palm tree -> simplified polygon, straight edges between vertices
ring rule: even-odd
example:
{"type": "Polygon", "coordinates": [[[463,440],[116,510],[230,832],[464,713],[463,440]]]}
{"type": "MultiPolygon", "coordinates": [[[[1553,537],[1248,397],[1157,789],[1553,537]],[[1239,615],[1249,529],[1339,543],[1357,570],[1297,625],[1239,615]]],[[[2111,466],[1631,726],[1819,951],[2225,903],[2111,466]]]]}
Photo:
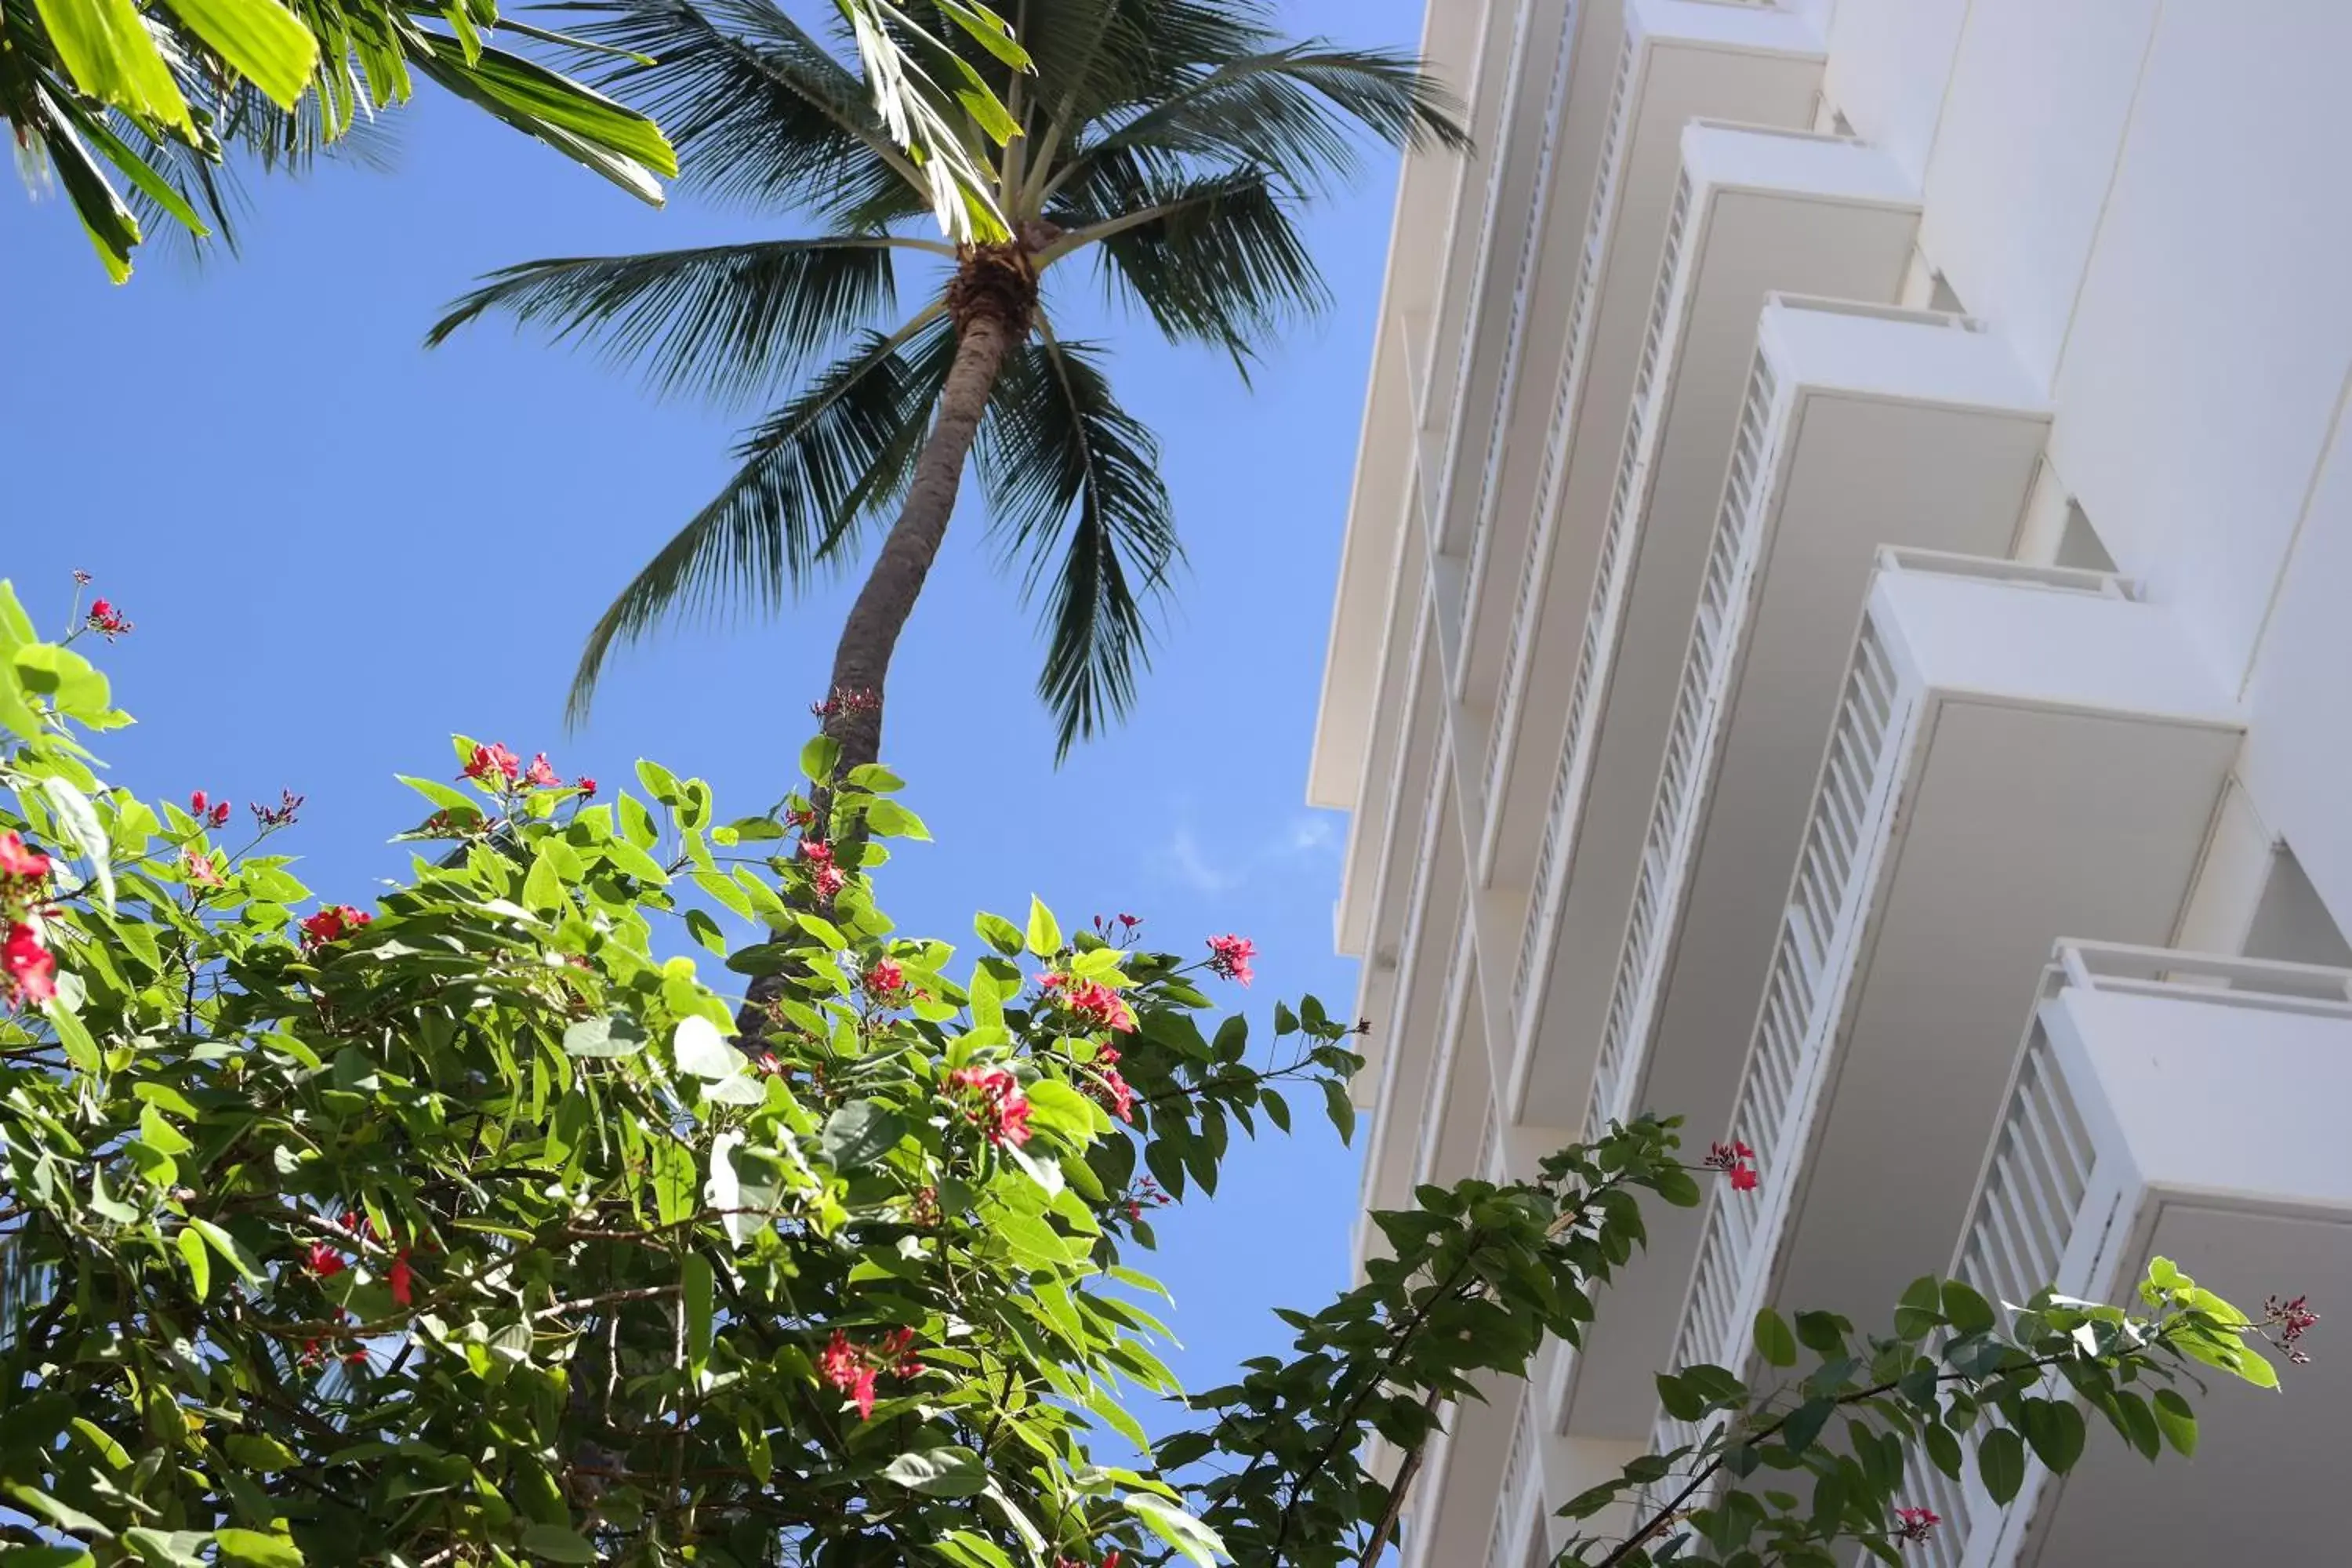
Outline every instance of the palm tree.
{"type": "Polygon", "coordinates": [[[822,237],[768,238],[654,255],[540,260],[495,272],[431,331],[434,343],[485,312],[501,311],[645,367],[656,389],[782,401],[742,438],[737,472],[617,596],[590,634],[572,687],[571,717],[583,719],[609,654],[673,618],[745,598],[772,613],[823,573],[849,563],[895,510],[842,631],[831,675],[827,725],[851,766],[879,754],[882,695],[893,652],[941,544],[968,461],[977,469],[1002,554],[1042,611],[1046,648],[1038,690],[1055,718],[1062,752],[1127,710],[1146,654],[1145,599],[1165,589],[1181,552],[1154,436],[1114,397],[1102,345],[1058,334],[1045,281],[1083,254],[1113,296],[1139,308],[1169,340],[1222,349],[1244,373],[1265,341],[1326,297],[1297,226],[1302,205],[1354,171],[1363,134],[1391,146],[1466,143],[1444,96],[1406,54],[1283,39],[1258,0],[998,0],[1032,67],[1018,70],[980,33],[949,30],[955,59],[907,88],[989,175],[982,226],[960,244],[933,237],[934,180],[877,115],[867,87],[841,56],[772,0],[582,0],[573,32],[631,56],[598,84],[655,114],[677,142],[686,182],[753,210],[812,220],[822,237]],[[897,314],[900,263],[925,267],[921,303],[897,314]],[[999,151],[993,100],[1018,130],[999,151]]]}

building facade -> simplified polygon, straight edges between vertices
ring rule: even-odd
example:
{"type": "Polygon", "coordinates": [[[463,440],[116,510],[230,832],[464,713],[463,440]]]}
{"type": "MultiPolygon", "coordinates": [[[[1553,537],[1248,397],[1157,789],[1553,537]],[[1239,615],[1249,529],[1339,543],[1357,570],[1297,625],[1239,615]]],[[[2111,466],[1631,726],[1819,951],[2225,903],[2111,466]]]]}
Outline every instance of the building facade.
{"type": "MultiPolygon", "coordinates": [[[[2163,1251],[2235,1300],[2282,1292],[2352,1304],[2352,6],[2314,0],[1432,0],[1423,48],[1468,104],[1475,153],[1414,157],[1403,173],[1308,794],[1352,815],[1336,942],[1364,961],[1366,1210],[1405,1205],[1418,1182],[1528,1174],[1542,1153],[1645,1109],[1684,1114],[1697,1142],[1734,1133],[1759,1152],[1759,1190],[1661,1216],[1583,1350],[1451,1415],[1407,1514],[1408,1565],[1542,1564],[1566,1537],[1558,1505],[1676,1432],[1655,1405],[1653,1373],[1696,1361],[1745,1367],[1757,1308],[1822,1308],[1882,1324],[1908,1279],[1955,1269],[1991,1295],[2113,1293],[2163,1251]]],[[[2217,1389],[2193,1465],[2149,1468],[2112,1443],[2062,1482],[2037,1477],[2008,1508],[1931,1473],[1917,1485],[1946,1523],[1916,1553],[1937,1567],[2335,1558],[2333,1415],[2352,1394],[2349,1351],[2298,1370],[2284,1398],[2217,1389]]]]}

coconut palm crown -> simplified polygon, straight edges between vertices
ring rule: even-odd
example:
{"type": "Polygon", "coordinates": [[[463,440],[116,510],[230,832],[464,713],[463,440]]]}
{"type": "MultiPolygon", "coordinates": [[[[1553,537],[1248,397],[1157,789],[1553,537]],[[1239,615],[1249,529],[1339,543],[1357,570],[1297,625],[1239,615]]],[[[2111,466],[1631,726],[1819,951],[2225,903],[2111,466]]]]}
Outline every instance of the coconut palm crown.
{"type": "Polygon", "coordinates": [[[610,652],[674,619],[748,603],[773,614],[818,576],[876,550],[838,643],[826,707],[847,766],[877,756],[888,662],[943,538],[967,462],[977,470],[1000,555],[1040,611],[1046,653],[1038,685],[1065,751],[1128,710],[1148,656],[1145,601],[1167,589],[1181,552],[1154,437],[1114,396],[1104,346],[1057,333],[1045,282],[1081,255],[1114,298],[1136,307],[1171,342],[1210,344],[1244,370],[1272,336],[1326,300],[1297,224],[1303,206],[1356,172],[1366,144],[1465,146],[1450,101],[1408,54],[1284,38],[1256,0],[1014,0],[999,5],[1032,67],[1024,72],[955,28],[907,43],[961,56],[906,84],[992,178],[980,227],[961,244],[936,238],[933,181],[876,113],[853,37],[813,29],[772,0],[587,0],[566,7],[572,32],[629,55],[599,85],[657,116],[679,148],[685,184],[823,232],[647,255],[540,260],[494,272],[432,330],[431,342],[494,310],[642,367],[656,389],[773,406],[740,440],[735,474],[630,582],[591,631],[575,676],[571,713],[582,719],[610,652]],[[921,272],[913,310],[900,305],[901,266],[921,272]],[[967,90],[975,71],[1003,105],[967,90]]]}

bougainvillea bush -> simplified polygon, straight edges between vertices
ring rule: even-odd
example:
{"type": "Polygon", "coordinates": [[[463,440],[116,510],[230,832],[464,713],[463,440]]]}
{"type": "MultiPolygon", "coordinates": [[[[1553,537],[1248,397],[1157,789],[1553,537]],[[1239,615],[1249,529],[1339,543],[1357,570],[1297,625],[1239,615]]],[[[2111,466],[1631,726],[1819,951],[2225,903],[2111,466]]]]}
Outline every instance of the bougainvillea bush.
{"type": "MultiPolygon", "coordinates": [[[[1334,1564],[1378,1558],[1397,1534],[1391,1489],[1360,1457],[1376,1432],[1414,1466],[1432,1429],[1480,1371],[1522,1372],[1547,1335],[1578,1338],[1604,1281],[1641,1242],[1638,1194],[1695,1203],[1702,1178],[1756,1183],[1735,1143],[1685,1166],[1671,1123],[1648,1119],[1548,1162],[1535,1182],[1424,1189],[1413,1212],[1379,1216],[1393,1253],[1234,1385],[1185,1400],[1163,1363],[1156,1285],[1129,1266],[1160,1204],[1214,1187],[1231,1131],[1290,1127],[1289,1089],[1321,1097],[1345,1131],[1350,1030],[1311,1002],[1276,1008],[1262,1048],[1238,1016],[1205,1023],[1213,989],[1247,982],[1252,945],[1221,935],[1184,957],[1151,951],[1129,917],[1065,929],[1045,907],[978,919],[965,950],[896,931],[873,894],[887,842],[925,836],[882,767],[836,772],[831,742],[811,742],[799,789],[768,816],[728,818],[703,784],[646,763],[621,790],[467,738],[419,794],[408,872],[379,895],[302,887],[278,849],[301,803],[147,802],[101,782],[83,738],[120,724],[104,676],[75,647],[44,641],[0,584],[0,1564],[578,1563],[1087,1568],[1171,1562],[1334,1564]],[[739,1034],[738,999],[761,975],[773,1002],[739,1034]]],[[[1944,1462],[1962,1411],[2057,1464],[2081,1417],[2045,1381],[2059,1374],[2141,1447],[2140,1415],[2182,1447],[2195,1427],[2169,1389],[2152,1406],[2122,1385],[2186,1352],[2252,1374],[2253,1323],[2169,1280],[2147,1318],[2044,1300],[1996,1332],[1984,1304],[1930,1279],[1885,1342],[1801,1320],[1824,1361],[1795,1397],[1695,1368],[1661,1385],[1710,1436],[1586,1503],[1646,1509],[1580,1560],[1760,1561],[1846,1536],[1877,1547],[1932,1526],[1904,1493],[1905,1452],[1944,1462]],[[1889,1456],[1813,1439],[1841,1405],[1894,1447],[1889,1456]],[[1805,1505],[1738,1484],[1764,1463],[1821,1479],[1805,1505]]],[[[77,617],[81,639],[131,631],[112,605],[77,617]]]]}

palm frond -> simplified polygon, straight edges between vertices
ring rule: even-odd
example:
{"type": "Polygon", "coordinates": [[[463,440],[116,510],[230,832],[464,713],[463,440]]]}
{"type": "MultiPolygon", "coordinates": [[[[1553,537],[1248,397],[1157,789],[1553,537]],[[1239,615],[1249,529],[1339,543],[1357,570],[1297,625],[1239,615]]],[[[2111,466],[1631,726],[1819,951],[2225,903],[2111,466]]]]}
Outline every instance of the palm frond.
{"type": "Polygon", "coordinates": [[[611,363],[639,366],[657,392],[699,391],[725,404],[768,393],[844,339],[893,310],[897,299],[892,248],[897,242],[878,238],[761,241],[633,256],[546,259],[501,268],[454,306],[427,333],[426,346],[438,346],[461,327],[491,311],[508,312],[520,324],[544,325],[554,341],[592,342],[611,363]]]}
{"type": "Polygon", "coordinates": [[[1112,294],[1147,313],[1171,341],[1205,342],[1228,353],[1245,377],[1258,344],[1294,321],[1319,312],[1330,298],[1291,213],[1293,199],[1261,169],[1169,181],[1122,157],[1100,163],[1083,192],[1068,192],[1051,215],[1079,242],[1090,243],[1112,294]],[[1100,198],[1100,205],[1080,206],[1080,196],[1100,198]]]}
{"type": "Polygon", "coordinates": [[[1034,65],[1028,124],[1034,135],[1044,121],[1080,126],[1124,104],[1151,100],[1184,86],[1187,71],[1202,64],[1259,52],[1276,40],[1272,16],[1259,0],[1019,0],[1017,10],[1009,11],[1034,65]]]}
{"type": "Polygon", "coordinates": [[[1057,758],[1125,714],[1134,703],[1137,674],[1150,664],[1142,597],[1165,590],[1171,570],[1181,558],[1170,495],[1159,473],[1160,449],[1151,431],[1116,402],[1094,344],[1056,340],[1041,320],[1041,337],[1018,348],[1007,361],[976,446],[977,468],[992,506],[992,532],[1008,561],[1022,565],[1024,603],[1043,593],[1047,650],[1037,689],[1056,720],[1057,758]]]}
{"type": "Polygon", "coordinates": [[[1083,146],[1054,178],[1056,188],[1087,177],[1101,161],[1124,153],[1168,166],[1264,167],[1296,191],[1313,193],[1359,172],[1361,132],[1388,146],[1464,148],[1469,144],[1454,99],[1408,53],[1381,49],[1344,49],[1312,40],[1191,69],[1182,86],[1115,121],[1083,146]]]}
{"type": "Polygon", "coordinates": [[[614,62],[609,55],[586,56],[575,62],[583,71],[596,70],[598,85],[642,108],[662,124],[681,154],[682,178],[691,188],[763,210],[798,210],[831,219],[843,210],[845,186],[864,201],[877,182],[899,181],[922,193],[922,177],[888,140],[864,82],[777,5],[753,0],[572,0],[549,9],[581,18],[569,29],[591,43],[645,58],[614,62]]]}
{"type": "Polygon", "coordinates": [[[709,615],[730,597],[772,614],[824,568],[845,563],[848,545],[861,528],[899,499],[954,355],[954,337],[942,308],[934,304],[891,334],[870,334],[855,352],[817,375],[800,395],[751,432],[737,449],[742,465],[728,483],[633,579],[593,626],[580,658],[567,708],[569,722],[585,721],[599,675],[615,643],[638,639],[668,620],[709,615]]]}

